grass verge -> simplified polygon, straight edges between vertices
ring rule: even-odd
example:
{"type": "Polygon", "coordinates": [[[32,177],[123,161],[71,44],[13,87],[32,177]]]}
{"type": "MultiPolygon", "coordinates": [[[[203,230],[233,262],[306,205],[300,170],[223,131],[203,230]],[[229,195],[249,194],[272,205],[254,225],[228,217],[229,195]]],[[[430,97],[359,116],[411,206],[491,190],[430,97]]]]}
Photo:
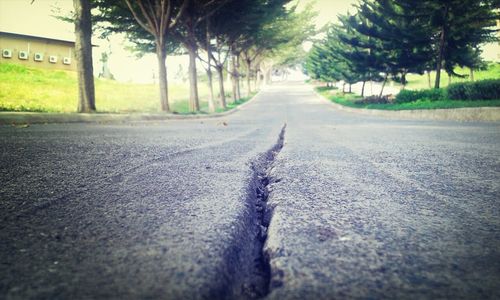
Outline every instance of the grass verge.
{"type": "MultiPolygon", "coordinates": [[[[428,75],[426,74],[421,75],[417,74],[408,74],[407,78],[408,82],[406,88],[412,90],[426,89],[434,87],[436,72],[432,71],[430,75],[431,82],[431,86],[429,86],[428,79],[428,75]]],[[[488,69],[483,70],[475,71],[474,76],[475,81],[490,79],[500,79],[500,63],[490,63],[487,68],[488,69]]],[[[466,82],[470,80],[468,76],[470,71],[468,68],[464,68],[457,67],[454,71],[458,74],[467,76],[463,78],[456,77],[452,77],[451,82],[454,83],[462,82],[466,82]]],[[[443,88],[448,86],[450,82],[447,74],[443,71],[441,74],[440,87],[443,88]]],[[[394,86],[402,86],[399,84],[394,82],[394,86]]]]}
{"type": "Polygon", "coordinates": [[[388,110],[394,111],[399,110],[411,110],[434,109],[450,109],[455,108],[478,107],[500,107],[500,99],[496,100],[479,100],[469,101],[447,100],[432,101],[423,99],[412,102],[398,104],[394,103],[388,104],[363,104],[355,103],[355,101],[363,99],[359,96],[354,94],[343,94],[330,88],[320,87],[316,87],[315,90],[321,95],[331,101],[348,107],[369,109],[388,110]]]}
{"type": "MultiPolygon", "coordinates": [[[[67,113],[76,112],[77,102],[77,81],[76,72],[49,70],[38,68],[33,68],[14,64],[0,63],[0,111],[33,112],[44,112],[67,113]]],[[[154,84],[145,84],[127,83],[95,78],[96,104],[99,113],[152,113],[160,111],[160,106],[158,86],[154,84]]],[[[188,104],[189,84],[169,83],[169,100],[172,112],[180,114],[190,114],[188,104]]],[[[199,86],[200,108],[202,114],[208,114],[208,104],[207,100],[209,92],[207,85],[200,82],[199,86]]],[[[249,99],[243,100],[229,104],[228,109],[233,108],[249,99]]],[[[218,93],[217,85],[214,85],[214,94],[218,93]]]]}

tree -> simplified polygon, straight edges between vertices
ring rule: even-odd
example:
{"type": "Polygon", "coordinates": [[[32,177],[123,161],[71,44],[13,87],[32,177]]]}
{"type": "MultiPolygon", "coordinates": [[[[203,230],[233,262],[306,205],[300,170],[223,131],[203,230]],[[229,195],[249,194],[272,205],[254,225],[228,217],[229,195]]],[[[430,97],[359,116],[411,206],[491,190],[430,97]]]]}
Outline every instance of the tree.
{"type": "Polygon", "coordinates": [[[79,94],[78,107],[78,112],[83,113],[88,113],[95,112],[96,108],[95,103],[95,91],[93,73],[92,50],[91,38],[92,34],[91,6],[89,0],[73,0],[73,3],[75,11],[74,21],[75,27],[75,53],[77,64],[78,86],[79,94]]]}
{"type": "Polygon", "coordinates": [[[314,44],[310,51],[306,60],[306,64],[305,66],[308,73],[311,78],[324,82],[328,85],[332,82],[343,80],[344,78],[339,71],[339,69],[341,66],[341,62],[335,59],[333,52],[330,52],[326,45],[322,44],[314,44]]]}
{"type": "MultiPolygon", "coordinates": [[[[207,69],[206,67],[208,81],[209,91],[209,97],[208,101],[209,107],[209,112],[215,112],[214,98],[212,68],[212,56],[213,56],[212,52],[210,24],[210,18],[207,18],[206,22],[205,33],[205,47],[207,54],[207,69]]],[[[223,108],[227,108],[226,107],[225,101],[221,101],[223,108]]],[[[222,93],[224,92],[223,85],[220,89],[222,93]]]]}
{"type": "Polygon", "coordinates": [[[454,72],[456,66],[469,67],[471,71],[470,77],[473,78],[473,70],[485,66],[480,57],[480,43],[498,40],[493,34],[497,31],[491,28],[500,16],[498,12],[499,0],[362,0],[357,7],[358,12],[351,16],[339,16],[340,25],[331,26],[329,34],[322,44],[323,50],[313,49],[306,66],[314,75],[327,79],[336,72],[322,69],[325,60],[331,62],[329,66],[347,80],[353,79],[357,76],[363,83],[367,80],[378,80],[380,74],[384,74],[381,96],[389,74],[406,86],[406,75],[411,72],[423,74],[426,70],[428,73],[434,64],[437,73],[435,87],[439,88],[441,68],[451,76],[465,76],[454,72]]]}
{"type": "Polygon", "coordinates": [[[325,39],[314,45],[308,56],[306,68],[311,76],[328,84],[333,81],[344,81],[343,92],[345,92],[345,85],[349,84],[349,92],[351,92],[351,86],[360,80],[361,76],[357,72],[356,66],[351,59],[350,54],[351,46],[342,42],[340,36],[346,33],[347,29],[339,25],[330,25],[327,29],[327,33],[325,39]]]}
{"type": "Polygon", "coordinates": [[[343,87],[343,93],[345,93],[345,85],[348,84],[349,88],[348,92],[352,93],[352,85],[362,79],[362,76],[358,73],[359,69],[351,58],[349,52],[351,47],[341,41],[340,36],[342,29],[339,27],[334,27],[332,31],[330,31],[325,45],[329,55],[326,56],[327,65],[333,66],[330,71],[329,76],[337,81],[341,80],[344,82],[343,87]]]}
{"type": "MultiPolygon", "coordinates": [[[[91,113],[96,111],[95,100],[95,92],[93,71],[92,45],[91,40],[92,36],[93,20],[91,12],[92,5],[90,0],[73,0],[73,4],[74,12],[73,16],[56,15],[55,17],[62,21],[73,23],[75,26],[75,54],[77,67],[78,87],[78,103],[77,112],[82,113],[91,113]]],[[[55,10],[56,14],[61,12],[59,10],[55,10]]],[[[36,0],[31,0],[32,5],[36,0]]]]}
{"type": "MultiPolygon", "coordinates": [[[[209,81],[210,90],[213,91],[212,75],[211,67],[214,67],[218,75],[219,91],[219,99],[221,107],[225,109],[227,105],[226,101],[224,83],[224,67],[229,56],[228,48],[224,42],[224,26],[228,26],[226,24],[228,18],[219,18],[215,16],[209,16],[205,22],[205,31],[199,34],[199,45],[207,52],[207,74],[209,81]],[[213,39],[215,43],[211,43],[213,39]]],[[[213,100],[213,93],[212,91],[210,96],[213,100]]]]}
{"type": "Polygon", "coordinates": [[[190,92],[189,105],[190,111],[199,111],[200,109],[198,91],[197,74],[196,65],[197,53],[199,46],[197,32],[200,24],[212,15],[225,4],[230,0],[190,0],[183,3],[188,3],[185,12],[179,20],[180,25],[174,33],[174,35],[187,51],[189,56],[189,70],[190,92]]]}
{"type": "Polygon", "coordinates": [[[435,58],[435,67],[436,73],[435,88],[440,88],[441,69],[443,69],[452,76],[464,77],[454,71],[455,66],[462,64],[467,61],[471,63],[471,55],[478,55],[478,51],[473,51],[479,44],[496,40],[494,27],[496,21],[500,16],[498,12],[499,4],[499,0],[394,0],[408,11],[413,11],[409,16],[414,18],[424,25],[432,27],[431,37],[432,45],[436,51],[435,58]]]}
{"type": "Polygon", "coordinates": [[[295,6],[284,10],[282,6],[275,9],[276,11],[267,18],[270,22],[261,27],[259,33],[254,36],[255,40],[250,48],[243,51],[243,55],[249,76],[247,76],[247,93],[251,93],[251,78],[255,79],[259,78],[260,66],[263,61],[267,61],[266,65],[283,69],[296,66],[305,57],[305,53],[302,47],[303,42],[307,40],[316,33],[312,20],[316,14],[312,9],[312,5],[308,5],[300,13],[295,6]]]}
{"type": "Polygon", "coordinates": [[[405,87],[407,83],[406,76],[409,72],[422,74],[426,68],[427,62],[432,59],[432,53],[430,33],[430,28],[421,22],[407,11],[408,7],[400,6],[396,2],[389,0],[377,0],[375,1],[363,0],[359,6],[359,16],[365,21],[359,22],[351,22],[350,24],[357,32],[368,37],[374,41],[375,50],[379,55],[378,59],[384,73],[384,81],[380,95],[382,96],[385,84],[389,75],[400,79],[401,84],[405,87]]]}
{"type": "Polygon", "coordinates": [[[244,54],[244,61],[247,65],[247,85],[252,75],[252,64],[259,55],[263,53],[264,47],[269,48],[274,42],[274,38],[268,35],[269,31],[265,32],[265,29],[271,29],[273,21],[277,21],[288,13],[285,6],[290,0],[240,0],[230,2],[214,15],[213,27],[215,32],[214,36],[217,36],[228,48],[231,60],[230,61],[228,71],[231,76],[233,97],[234,102],[241,97],[239,80],[242,75],[240,71],[240,62],[244,54]],[[248,66],[249,59],[250,61],[250,69],[248,66]]]}
{"type": "Polygon", "coordinates": [[[342,25],[337,27],[335,25],[333,28],[339,40],[348,47],[337,46],[336,50],[343,59],[345,64],[347,64],[350,72],[357,74],[359,80],[363,82],[361,96],[364,96],[365,83],[368,81],[380,81],[381,78],[379,74],[387,69],[387,58],[388,54],[383,49],[379,41],[361,33],[357,29],[358,26],[367,26],[367,20],[360,13],[353,16],[348,15],[344,16],[339,16],[339,20],[342,25]]]}
{"type": "Polygon", "coordinates": [[[168,97],[167,71],[165,63],[169,47],[169,35],[177,25],[179,20],[185,11],[190,1],[164,0],[94,0],[94,4],[98,8],[100,13],[98,19],[100,22],[108,22],[106,28],[108,32],[125,32],[133,36],[153,40],[158,63],[161,110],[165,112],[170,112],[168,97]]]}

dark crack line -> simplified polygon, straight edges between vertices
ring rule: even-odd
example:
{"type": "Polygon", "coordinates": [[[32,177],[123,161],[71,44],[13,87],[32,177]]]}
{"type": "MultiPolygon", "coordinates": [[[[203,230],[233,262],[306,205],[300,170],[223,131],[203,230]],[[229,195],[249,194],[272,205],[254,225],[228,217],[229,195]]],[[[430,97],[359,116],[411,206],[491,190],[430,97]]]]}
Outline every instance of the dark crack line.
{"type": "Polygon", "coordinates": [[[257,234],[254,240],[255,251],[253,265],[254,263],[254,271],[252,277],[247,282],[244,292],[250,299],[258,299],[263,298],[270,293],[270,289],[271,269],[268,255],[264,250],[264,246],[267,239],[267,231],[271,221],[272,215],[272,210],[267,204],[268,198],[270,193],[269,189],[269,185],[280,181],[270,175],[271,171],[276,158],[283,147],[284,143],[286,124],[284,124],[275,145],[252,164],[252,168],[254,173],[254,180],[253,185],[255,188],[254,200],[253,205],[255,209],[254,217],[257,219],[252,223],[258,226],[256,230],[257,234]]]}

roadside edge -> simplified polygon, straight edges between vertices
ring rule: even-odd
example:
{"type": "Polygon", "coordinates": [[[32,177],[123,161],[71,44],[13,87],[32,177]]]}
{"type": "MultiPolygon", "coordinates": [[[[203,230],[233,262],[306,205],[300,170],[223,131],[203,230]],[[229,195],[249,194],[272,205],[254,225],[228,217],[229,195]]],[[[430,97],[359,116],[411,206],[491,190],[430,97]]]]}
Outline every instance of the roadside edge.
{"type": "Polygon", "coordinates": [[[334,108],[345,112],[366,115],[376,116],[395,119],[422,120],[443,120],[469,122],[500,122],[500,107],[486,107],[466,108],[444,109],[414,110],[407,110],[391,111],[372,109],[367,109],[347,107],[329,100],[320,94],[312,88],[312,90],[318,97],[327,102],[334,108]]]}
{"type": "Polygon", "coordinates": [[[255,100],[260,95],[262,90],[260,90],[252,98],[230,110],[224,112],[209,114],[188,115],[153,113],[120,114],[118,113],[48,113],[36,112],[0,112],[0,125],[23,124],[68,123],[122,123],[142,121],[156,121],[179,120],[192,120],[218,118],[224,117],[232,114],[242,109],[255,100]]]}

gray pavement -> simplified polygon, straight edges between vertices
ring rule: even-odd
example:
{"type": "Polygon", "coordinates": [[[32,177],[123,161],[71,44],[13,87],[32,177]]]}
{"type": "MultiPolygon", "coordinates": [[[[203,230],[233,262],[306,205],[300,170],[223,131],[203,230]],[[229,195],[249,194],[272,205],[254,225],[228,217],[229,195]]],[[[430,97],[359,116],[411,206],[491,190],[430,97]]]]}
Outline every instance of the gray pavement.
{"type": "Polygon", "coordinates": [[[252,103],[234,114],[220,119],[133,123],[122,125],[73,124],[34,125],[26,128],[0,126],[0,299],[102,299],[106,298],[177,299],[250,299],[265,296],[270,299],[395,298],[500,298],[500,183],[500,125],[496,123],[468,123],[421,121],[399,121],[339,112],[313,94],[310,87],[297,83],[269,87],[252,103]],[[278,137],[285,122],[284,147],[278,137]]]}

